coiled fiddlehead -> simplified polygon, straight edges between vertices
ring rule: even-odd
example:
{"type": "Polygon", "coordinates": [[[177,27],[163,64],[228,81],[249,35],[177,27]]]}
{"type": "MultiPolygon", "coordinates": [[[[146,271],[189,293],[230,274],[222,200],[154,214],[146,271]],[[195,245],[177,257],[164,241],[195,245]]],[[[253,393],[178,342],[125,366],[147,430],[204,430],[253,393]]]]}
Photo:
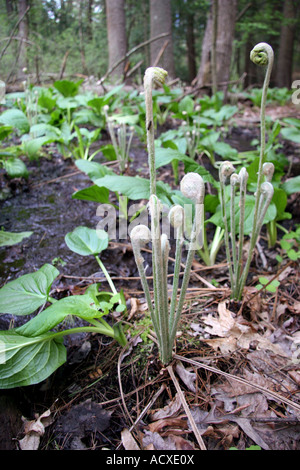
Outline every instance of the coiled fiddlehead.
{"type": "Polygon", "coordinates": [[[250,58],[255,65],[263,66],[267,66],[263,87],[261,103],[261,143],[260,158],[258,174],[258,187],[260,187],[262,175],[262,168],[265,150],[265,133],[266,129],[265,120],[265,112],[267,96],[268,88],[270,80],[274,59],[274,55],[272,47],[268,44],[263,42],[258,44],[254,47],[250,53],[250,58]]]}
{"type": "MultiPolygon", "coordinates": [[[[266,132],[265,111],[269,84],[274,61],[274,53],[272,47],[267,43],[261,42],[254,47],[250,53],[250,58],[255,65],[266,66],[266,70],[262,93],[260,117],[261,122],[260,123],[261,134],[260,139],[260,154],[258,172],[256,197],[255,204],[253,226],[250,242],[248,257],[241,279],[239,290],[237,297],[240,298],[244,287],[249,269],[253,251],[262,225],[261,216],[261,203],[262,185],[264,177],[264,173],[263,169],[266,143],[266,132]]],[[[267,198],[267,206],[272,201],[267,198]]]]}
{"type": "Polygon", "coordinates": [[[153,110],[152,95],[152,91],[155,86],[161,86],[164,84],[168,74],[168,72],[161,68],[157,67],[150,67],[146,69],[144,77],[145,102],[146,112],[146,121],[147,141],[148,157],[149,161],[150,181],[150,195],[156,194],[156,181],[155,158],[154,135],[153,110]]]}

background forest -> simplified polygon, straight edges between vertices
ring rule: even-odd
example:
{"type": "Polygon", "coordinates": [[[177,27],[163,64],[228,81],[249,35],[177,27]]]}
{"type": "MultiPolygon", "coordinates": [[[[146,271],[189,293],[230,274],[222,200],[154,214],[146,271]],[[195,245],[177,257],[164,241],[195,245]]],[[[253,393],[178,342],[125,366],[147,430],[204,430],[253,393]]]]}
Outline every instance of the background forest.
{"type": "Polygon", "coordinates": [[[252,0],[223,0],[215,3],[207,0],[71,0],[1,0],[0,5],[0,77],[6,84],[22,77],[22,70],[26,67],[34,82],[80,76],[93,76],[97,79],[103,77],[107,70],[134,48],[146,42],[145,47],[139,47],[115,69],[109,78],[122,79],[127,76],[140,81],[146,68],[156,63],[166,68],[171,78],[177,77],[185,83],[195,83],[199,86],[210,85],[212,80],[208,64],[214,22],[213,17],[216,12],[217,23],[215,39],[218,82],[241,79],[238,83],[246,87],[257,82],[258,68],[250,64],[249,53],[254,44],[263,41],[270,43],[275,51],[275,67],[272,78],[271,86],[290,87],[292,82],[300,73],[299,61],[300,42],[296,32],[300,24],[299,0],[252,0]],[[158,40],[152,40],[163,33],[166,34],[158,40]]]}

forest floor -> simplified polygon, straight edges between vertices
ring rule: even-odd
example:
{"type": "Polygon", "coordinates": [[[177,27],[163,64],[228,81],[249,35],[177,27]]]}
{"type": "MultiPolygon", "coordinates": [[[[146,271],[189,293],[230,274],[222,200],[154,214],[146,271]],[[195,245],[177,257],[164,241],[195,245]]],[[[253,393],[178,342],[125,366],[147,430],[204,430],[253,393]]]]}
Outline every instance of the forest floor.
{"type": "MultiPolygon", "coordinates": [[[[287,260],[279,265],[275,258],[280,247],[268,249],[264,231],[259,242],[261,248],[255,252],[242,303],[233,303],[230,299],[229,281],[224,248],[220,250],[214,265],[207,268],[196,255],[176,343],[176,352],[173,363],[167,368],[161,367],[130,242],[111,241],[102,259],[118,290],[123,289],[127,304],[127,312],[123,318],[128,326],[129,347],[125,349],[107,338],[87,334],[71,335],[66,340],[67,362],[43,383],[32,386],[0,391],[0,450],[26,448],[49,450],[89,449],[132,450],[197,450],[203,448],[211,450],[226,450],[233,447],[243,450],[254,445],[266,450],[300,450],[300,372],[299,368],[300,316],[299,262],[287,260]],[[256,286],[261,275],[280,282],[274,293],[263,290],[258,293],[256,286]]],[[[8,180],[4,174],[0,174],[0,185],[10,196],[1,203],[0,225],[9,231],[33,231],[33,235],[18,245],[0,249],[0,285],[21,275],[38,269],[45,263],[55,263],[61,274],[53,285],[52,295],[57,298],[73,294],[81,294],[90,283],[100,279],[103,289],[108,288],[96,262],[72,253],[65,244],[64,236],[79,225],[95,228],[100,219],[96,216],[97,203],[71,199],[72,192],[90,186],[90,180],[78,170],[71,159],[64,159],[49,146],[49,155],[29,163],[30,179],[8,180]]],[[[229,143],[246,146],[257,134],[258,112],[249,107],[237,118],[226,139],[229,143]]],[[[132,147],[129,174],[148,175],[146,147],[136,139],[132,147]]],[[[285,143],[285,151],[291,162],[289,177],[298,176],[300,160],[299,146],[285,143]]],[[[286,222],[288,229],[300,223],[299,194],[289,198],[287,210],[294,217],[286,222]]],[[[173,185],[171,167],[160,168],[159,177],[173,185]]],[[[293,109],[281,107],[266,110],[278,118],[278,112],[295,117],[293,109]]],[[[0,318],[0,329],[7,329],[12,319],[5,315],[0,318]]]]}

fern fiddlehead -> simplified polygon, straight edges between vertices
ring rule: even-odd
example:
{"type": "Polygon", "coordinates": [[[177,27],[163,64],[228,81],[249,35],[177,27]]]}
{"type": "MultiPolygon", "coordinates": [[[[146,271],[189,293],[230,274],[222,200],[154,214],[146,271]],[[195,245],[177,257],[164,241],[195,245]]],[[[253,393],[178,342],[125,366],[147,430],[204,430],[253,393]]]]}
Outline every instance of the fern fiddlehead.
{"type": "Polygon", "coordinates": [[[266,203],[263,207],[263,212],[265,213],[271,201],[272,197],[270,197],[272,191],[268,186],[266,195],[265,186],[262,187],[264,175],[263,169],[266,143],[266,121],[265,116],[267,96],[270,79],[274,61],[274,53],[272,47],[267,43],[261,42],[254,47],[250,53],[250,59],[257,65],[266,67],[265,77],[262,92],[260,115],[260,151],[257,182],[257,187],[254,212],[253,228],[250,239],[250,244],[248,256],[241,278],[237,297],[240,298],[245,285],[252,257],[253,252],[263,221],[261,218],[261,210],[262,196],[266,203]]]}

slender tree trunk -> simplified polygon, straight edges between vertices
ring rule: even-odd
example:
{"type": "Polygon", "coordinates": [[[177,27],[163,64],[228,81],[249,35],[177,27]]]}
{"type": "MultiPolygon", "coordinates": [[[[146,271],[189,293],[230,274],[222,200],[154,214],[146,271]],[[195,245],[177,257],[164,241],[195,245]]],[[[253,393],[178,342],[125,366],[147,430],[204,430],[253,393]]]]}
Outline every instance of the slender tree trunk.
{"type": "Polygon", "coordinates": [[[279,51],[276,74],[275,83],[277,87],[285,87],[290,88],[292,81],[293,52],[296,27],[296,19],[298,6],[294,0],[285,0],[284,4],[283,13],[284,19],[281,28],[279,51]]]}
{"type": "MultiPolygon", "coordinates": [[[[237,7],[237,0],[220,0],[218,3],[217,14],[218,12],[216,48],[216,80],[218,84],[218,89],[224,91],[225,95],[228,87],[225,83],[229,81],[230,75],[232,52],[232,45],[234,36],[237,7]]],[[[213,30],[213,24],[212,9],[208,14],[207,23],[202,45],[202,53],[200,66],[197,77],[197,86],[212,85],[212,60],[213,30]]]]}
{"type": "Polygon", "coordinates": [[[163,52],[159,61],[156,65],[163,67],[168,72],[169,78],[175,78],[175,68],[173,51],[172,30],[172,23],[171,0],[150,0],[150,37],[153,38],[163,33],[169,33],[169,37],[152,42],[150,46],[150,57],[151,65],[153,65],[159,56],[160,53],[163,52]],[[166,40],[168,40],[168,44],[163,50],[166,40]]]}
{"type": "MultiPolygon", "coordinates": [[[[19,25],[19,36],[21,39],[19,53],[19,74],[18,72],[19,78],[24,77],[23,69],[27,66],[27,58],[26,56],[27,52],[27,48],[26,41],[28,38],[28,26],[27,15],[22,20],[19,25]]],[[[18,13],[20,19],[24,15],[28,6],[27,0],[18,0],[18,13]]]]}
{"type": "Polygon", "coordinates": [[[93,38],[92,18],[93,8],[93,1],[95,0],[88,0],[87,13],[87,35],[89,40],[92,40],[93,38]]]}
{"type": "Polygon", "coordinates": [[[83,0],[80,0],[79,11],[79,31],[80,45],[80,49],[82,68],[83,74],[88,75],[89,75],[88,70],[86,65],[85,56],[84,38],[83,29],[83,0]]]}
{"type": "MultiPolygon", "coordinates": [[[[216,61],[217,59],[217,75],[218,85],[221,82],[228,82],[230,78],[232,51],[232,46],[234,37],[236,16],[237,12],[237,0],[220,0],[218,6],[218,17],[217,40],[216,61]]],[[[225,96],[227,92],[228,86],[226,83],[225,85],[219,85],[219,89],[224,91],[225,96]]]]}
{"type": "Polygon", "coordinates": [[[212,42],[211,55],[212,83],[212,94],[216,94],[218,90],[218,86],[217,63],[217,45],[218,23],[218,0],[211,0],[213,1],[212,6],[212,42]]]}
{"type": "Polygon", "coordinates": [[[245,74],[246,74],[244,82],[244,87],[246,88],[255,83],[256,77],[257,66],[254,65],[250,58],[250,53],[253,47],[253,43],[248,36],[246,41],[244,53],[244,59],[245,63],[244,70],[245,74]]]}
{"type": "Polygon", "coordinates": [[[207,14],[207,18],[205,31],[202,43],[201,54],[201,59],[196,82],[197,82],[197,86],[201,87],[207,85],[211,82],[211,68],[210,64],[211,60],[211,55],[212,33],[213,25],[211,12],[209,11],[207,14]]]}
{"type": "MultiPolygon", "coordinates": [[[[124,4],[124,0],[106,0],[107,29],[109,61],[109,69],[119,60],[124,57],[127,51],[126,26],[126,22],[124,4]]],[[[113,78],[121,78],[124,71],[125,61],[116,68],[112,74],[113,78]]]]}
{"type": "Polygon", "coordinates": [[[195,46],[194,23],[194,16],[192,13],[188,13],[187,18],[186,42],[187,46],[188,69],[189,73],[189,79],[191,83],[195,77],[197,73],[196,66],[196,55],[195,46]]]}
{"type": "MultiPolygon", "coordinates": [[[[147,41],[149,38],[149,5],[148,0],[143,0],[141,6],[143,14],[143,42],[147,41]]],[[[150,49],[149,45],[146,45],[144,49],[145,58],[144,63],[144,64],[146,68],[149,66],[150,62],[150,49]]]]}
{"type": "Polygon", "coordinates": [[[11,17],[14,11],[13,4],[12,0],[6,0],[6,9],[8,17],[11,17]]]}

